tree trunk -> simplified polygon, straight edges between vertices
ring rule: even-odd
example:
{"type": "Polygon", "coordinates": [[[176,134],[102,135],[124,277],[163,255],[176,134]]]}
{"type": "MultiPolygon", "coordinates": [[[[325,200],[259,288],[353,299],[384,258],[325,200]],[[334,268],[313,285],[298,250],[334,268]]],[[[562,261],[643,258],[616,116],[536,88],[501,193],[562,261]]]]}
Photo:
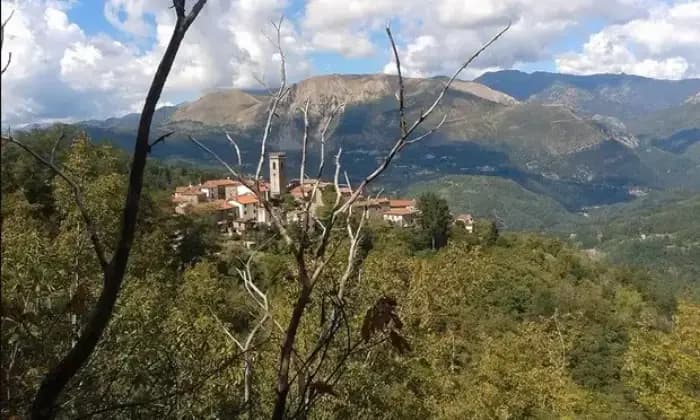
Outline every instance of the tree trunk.
{"type": "Polygon", "coordinates": [[[254,420],[253,413],[253,409],[251,399],[252,375],[252,362],[251,357],[253,356],[246,351],[244,363],[244,406],[246,407],[247,417],[250,420],[254,420]]]}
{"type": "Polygon", "coordinates": [[[96,305],[88,317],[84,330],[72,348],[44,377],[31,407],[31,419],[53,419],[56,415],[57,401],[67,384],[84,365],[92,354],[111,318],[125,272],[135,232],[143,181],[144,170],[149,149],[150,128],[154,112],[178,50],[187,29],[185,21],[178,19],[168,46],[160,63],[146,98],[139,125],[129,181],[122,218],[121,232],[114,256],[105,269],[103,280],[103,288],[96,305]]]}
{"type": "Polygon", "coordinates": [[[289,367],[294,343],[300,322],[309,299],[311,292],[311,286],[304,284],[295,305],[280,353],[280,362],[278,372],[276,399],[272,419],[275,420],[284,420],[287,398],[290,388],[289,379],[289,367]]]}

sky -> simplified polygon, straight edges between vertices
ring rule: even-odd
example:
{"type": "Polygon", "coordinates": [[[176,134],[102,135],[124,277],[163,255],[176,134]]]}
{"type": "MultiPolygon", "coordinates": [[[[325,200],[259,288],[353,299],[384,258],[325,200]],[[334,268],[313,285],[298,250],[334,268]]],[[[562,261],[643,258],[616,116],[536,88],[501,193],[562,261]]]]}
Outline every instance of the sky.
{"type": "MultiPolygon", "coordinates": [[[[161,99],[161,106],[195,99],[210,90],[225,88],[260,88],[260,80],[272,87],[279,83],[279,54],[269,39],[274,32],[271,22],[283,16],[282,41],[290,82],[320,74],[343,73],[394,73],[395,67],[384,28],[390,23],[399,48],[404,74],[416,77],[450,74],[474,51],[511,21],[513,27],[462,74],[462,79],[472,79],[487,71],[514,69],[525,71],[552,71],[576,74],[623,73],[666,79],[700,78],[700,0],[295,0],[210,0],[186,36],[161,99]]],[[[168,41],[176,17],[169,0],[1,0],[3,20],[14,10],[13,18],[7,23],[2,55],[2,66],[12,52],[12,62],[2,78],[2,126],[55,121],[70,121],[117,116],[140,110],[151,78],[168,41]]],[[[186,0],[189,8],[195,1],[186,0]]]]}

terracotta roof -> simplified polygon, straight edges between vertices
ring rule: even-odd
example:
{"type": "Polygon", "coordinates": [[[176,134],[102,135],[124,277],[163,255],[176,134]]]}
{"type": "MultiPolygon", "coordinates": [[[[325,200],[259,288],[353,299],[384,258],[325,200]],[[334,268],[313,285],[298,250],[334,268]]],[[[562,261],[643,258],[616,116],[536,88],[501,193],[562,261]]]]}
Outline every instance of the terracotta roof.
{"type": "Polygon", "coordinates": [[[415,206],[415,200],[401,199],[389,199],[390,207],[395,208],[402,208],[415,206]]]}
{"type": "Polygon", "coordinates": [[[235,201],[241,204],[245,205],[258,203],[258,201],[257,197],[253,194],[244,194],[236,197],[231,200],[231,201],[235,201]]]}
{"type": "Polygon", "coordinates": [[[239,182],[234,180],[226,179],[215,179],[213,180],[208,180],[204,182],[202,186],[207,188],[211,188],[223,186],[233,186],[238,185],[241,183],[239,182]]]}
{"type": "Polygon", "coordinates": [[[209,202],[201,203],[193,206],[192,211],[196,213],[203,213],[217,211],[225,211],[230,210],[235,207],[224,200],[215,200],[209,202]]]}
{"type": "Polygon", "coordinates": [[[413,214],[415,212],[411,209],[407,208],[392,208],[391,210],[387,211],[384,213],[385,215],[402,216],[413,214]]]}

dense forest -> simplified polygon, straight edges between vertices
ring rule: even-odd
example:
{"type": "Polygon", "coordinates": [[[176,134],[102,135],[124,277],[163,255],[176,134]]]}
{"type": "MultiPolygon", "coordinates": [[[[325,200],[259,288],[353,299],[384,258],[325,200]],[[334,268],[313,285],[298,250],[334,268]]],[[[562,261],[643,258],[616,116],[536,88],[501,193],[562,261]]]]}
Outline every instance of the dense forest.
{"type": "MultiPolygon", "coordinates": [[[[495,222],[478,220],[472,235],[459,225],[447,225],[447,203],[433,195],[423,195],[419,203],[436,216],[409,229],[370,223],[360,242],[361,267],[352,275],[354,284],[343,310],[344,340],[325,348],[323,356],[331,362],[318,367],[325,379],[310,384],[316,402],[306,415],[311,418],[462,419],[568,418],[687,419],[700,417],[700,308],[696,282],[667,288],[671,280],[652,272],[619,267],[591,257],[558,239],[534,234],[499,232],[495,222]]],[[[87,365],[72,379],[59,401],[58,418],[269,418],[274,399],[277,358],[282,336],[276,324],[287,325],[296,291],[293,255],[274,229],[250,233],[261,247],[251,250],[220,235],[205,217],[174,215],[168,194],[174,186],[217,174],[193,167],[153,162],[148,164],[136,238],[124,285],[111,323],[87,365]],[[238,346],[257,324],[257,307],[249,298],[240,274],[247,269],[269,298],[273,319],[243,353],[238,346]]],[[[101,287],[101,270],[67,184],[14,145],[2,144],[2,417],[25,416],[42,376],[73,343],[101,287]]],[[[103,242],[109,244],[117,232],[129,161],[124,153],[66,128],[65,140],[55,148],[56,130],[24,134],[21,139],[44,156],[50,156],[79,184],[103,242]]],[[[295,350],[302,354],[315,346],[320,326],[327,320],[335,284],[327,281],[315,289],[299,330],[295,350]]],[[[328,278],[335,278],[349,252],[341,246],[329,263],[328,278]]],[[[289,407],[289,417],[303,413],[303,401],[289,407]]]]}

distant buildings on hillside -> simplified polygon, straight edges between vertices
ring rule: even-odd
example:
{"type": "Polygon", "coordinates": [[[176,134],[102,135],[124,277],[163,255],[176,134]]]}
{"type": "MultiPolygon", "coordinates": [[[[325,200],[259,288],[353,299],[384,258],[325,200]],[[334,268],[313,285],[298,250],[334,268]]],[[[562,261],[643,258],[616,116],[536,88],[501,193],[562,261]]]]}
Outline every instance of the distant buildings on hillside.
{"type": "MultiPolygon", "coordinates": [[[[222,232],[235,233],[240,234],[256,226],[267,226],[272,223],[271,216],[265,208],[260,198],[253,190],[254,180],[239,181],[226,178],[209,180],[199,184],[177,187],[172,197],[176,214],[206,214],[212,216],[222,232]]],[[[271,153],[269,160],[269,181],[258,181],[257,186],[263,200],[270,202],[270,210],[280,215],[289,223],[299,223],[303,209],[301,205],[311,196],[313,189],[317,188],[310,210],[315,215],[325,202],[323,195],[330,191],[335,197],[336,189],[334,183],[312,179],[304,179],[303,184],[297,179],[286,183],[284,153],[271,153]]],[[[367,208],[370,218],[384,221],[402,227],[414,224],[419,213],[415,200],[381,198],[367,198],[362,193],[352,207],[360,209],[367,208]]],[[[339,185],[339,192],[345,199],[353,193],[349,185],[339,185]]]]}

